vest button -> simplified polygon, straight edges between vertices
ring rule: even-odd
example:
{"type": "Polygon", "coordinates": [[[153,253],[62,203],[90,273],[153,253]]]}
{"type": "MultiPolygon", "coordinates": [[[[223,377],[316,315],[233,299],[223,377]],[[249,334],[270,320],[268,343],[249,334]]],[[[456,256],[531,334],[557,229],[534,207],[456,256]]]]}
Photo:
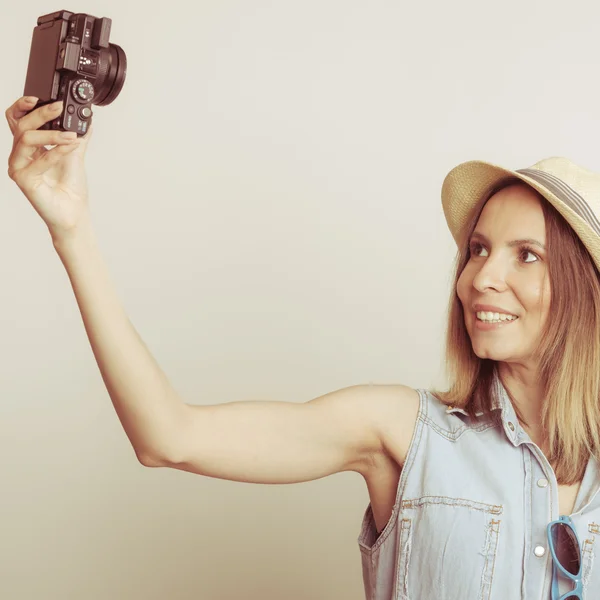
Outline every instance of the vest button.
{"type": "Polygon", "coordinates": [[[536,546],[534,550],[534,554],[538,557],[542,557],[545,553],[545,548],[542,546],[536,546]]]}
{"type": "Polygon", "coordinates": [[[542,478],[537,481],[538,488],[539,487],[543,488],[546,487],[548,484],[548,480],[544,478],[542,478]]]}

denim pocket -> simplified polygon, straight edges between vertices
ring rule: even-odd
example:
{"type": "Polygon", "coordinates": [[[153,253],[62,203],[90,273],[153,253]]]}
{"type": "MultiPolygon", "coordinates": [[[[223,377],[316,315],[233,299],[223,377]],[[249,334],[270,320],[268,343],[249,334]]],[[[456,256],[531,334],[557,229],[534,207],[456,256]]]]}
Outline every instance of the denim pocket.
{"type": "Polygon", "coordinates": [[[397,569],[393,598],[400,600],[418,600],[422,598],[459,598],[463,600],[490,600],[501,525],[502,506],[467,499],[442,496],[425,496],[420,498],[402,500],[399,518],[400,528],[397,569]],[[404,531],[407,538],[403,541],[402,535],[404,531]]]}

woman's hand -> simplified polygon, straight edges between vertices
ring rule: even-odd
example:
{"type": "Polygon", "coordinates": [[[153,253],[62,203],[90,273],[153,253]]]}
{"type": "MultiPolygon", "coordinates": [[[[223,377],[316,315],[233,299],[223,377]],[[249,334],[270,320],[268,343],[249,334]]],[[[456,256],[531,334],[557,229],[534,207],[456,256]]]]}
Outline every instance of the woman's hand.
{"type": "Polygon", "coordinates": [[[84,138],[77,138],[75,133],[47,130],[38,130],[44,123],[56,119],[61,113],[63,106],[62,102],[46,105],[28,113],[37,102],[37,98],[22,97],[6,110],[6,117],[13,136],[13,145],[8,164],[8,174],[15,182],[47,225],[52,238],[55,243],[77,231],[78,227],[89,224],[87,180],[84,165],[84,158],[92,131],[91,126],[84,138]],[[56,146],[49,150],[43,146],[56,146]]]}

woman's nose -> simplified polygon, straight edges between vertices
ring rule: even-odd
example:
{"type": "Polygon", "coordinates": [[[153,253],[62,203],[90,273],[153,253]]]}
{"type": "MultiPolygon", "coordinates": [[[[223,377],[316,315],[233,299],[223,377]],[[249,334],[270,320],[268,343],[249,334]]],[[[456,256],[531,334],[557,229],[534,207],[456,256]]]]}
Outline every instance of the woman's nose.
{"type": "Polygon", "coordinates": [[[478,272],[475,275],[473,281],[473,285],[480,293],[488,289],[493,289],[497,291],[503,291],[506,287],[506,269],[500,260],[488,258],[482,265],[478,272]]]}

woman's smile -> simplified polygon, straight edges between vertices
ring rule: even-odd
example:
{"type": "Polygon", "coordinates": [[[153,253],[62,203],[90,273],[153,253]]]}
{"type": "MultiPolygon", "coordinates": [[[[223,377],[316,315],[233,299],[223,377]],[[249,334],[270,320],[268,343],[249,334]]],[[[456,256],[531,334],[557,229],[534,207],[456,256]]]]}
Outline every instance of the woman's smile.
{"type": "Polygon", "coordinates": [[[508,325],[516,321],[519,317],[503,309],[496,306],[484,304],[475,304],[473,307],[475,319],[475,329],[481,331],[495,331],[508,325]]]}
{"type": "Polygon", "coordinates": [[[493,313],[483,313],[488,316],[484,319],[481,319],[479,315],[483,314],[478,312],[475,317],[475,329],[482,331],[494,331],[499,329],[504,328],[518,320],[518,317],[513,317],[502,319],[496,319],[498,318],[490,319],[489,316],[493,313]]]}

